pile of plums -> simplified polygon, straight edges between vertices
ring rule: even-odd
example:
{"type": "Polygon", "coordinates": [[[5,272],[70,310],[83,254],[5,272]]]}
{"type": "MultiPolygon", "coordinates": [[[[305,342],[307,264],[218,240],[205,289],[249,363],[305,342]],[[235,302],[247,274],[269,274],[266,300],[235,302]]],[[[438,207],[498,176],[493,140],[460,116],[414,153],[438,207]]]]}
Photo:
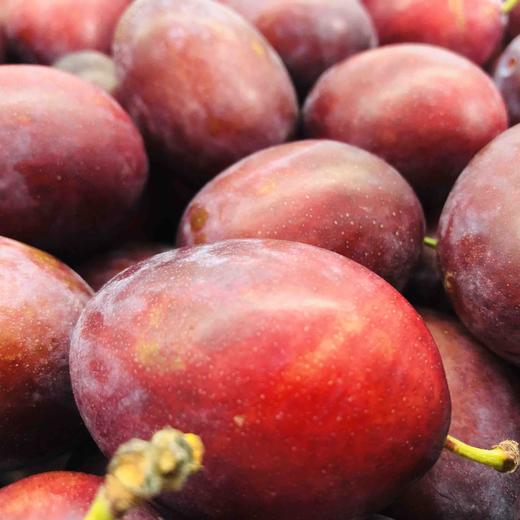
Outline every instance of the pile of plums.
{"type": "Polygon", "coordinates": [[[3,0],[0,9],[0,520],[83,520],[102,481],[108,457],[129,438],[148,438],[167,425],[199,435],[205,446],[204,468],[179,492],[163,494],[123,517],[132,520],[520,520],[520,473],[502,474],[444,451],[448,434],[481,449],[520,438],[520,129],[520,53],[520,6],[512,0],[61,0],[3,0]]]}

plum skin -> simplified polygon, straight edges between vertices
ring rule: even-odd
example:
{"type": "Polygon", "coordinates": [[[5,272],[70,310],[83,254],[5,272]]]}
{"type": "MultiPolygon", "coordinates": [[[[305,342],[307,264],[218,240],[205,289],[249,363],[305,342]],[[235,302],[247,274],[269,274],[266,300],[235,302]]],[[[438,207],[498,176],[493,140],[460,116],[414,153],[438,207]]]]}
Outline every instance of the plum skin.
{"type": "Polygon", "coordinates": [[[520,123],[520,68],[519,64],[520,58],[520,36],[514,39],[506,48],[500,56],[495,66],[493,74],[493,78],[505,101],[508,111],[510,123],[513,125],[520,123]]]}
{"type": "Polygon", "coordinates": [[[307,243],[342,254],[369,268],[398,288],[404,287],[420,254],[424,233],[424,217],[420,203],[408,183],[388,164],[365,151],[343,143],[324,140],[307,140],[275,146],[251,155],[220,174],[203,188],[193,199],[186,209],[178,229],[177,244],[183,246],[213,242],[233,238],[273,238],[307,243]]]}
{"type": "Polygon", "coordinates": [[[4,16],[5,30],[10,46],[17,56],[25,62],[48,64],[70,52],[90,49],[109,53],[116,23],[126,8],[130,5],[132,0],[83,0],[79,2],[72,0],[8,0],[4,16]]]}
{"type": "Polygon", "coordinates": [[[180,175],[197,187],[235,161],[257,150],[286,141],[293,133],[298,112],[296,94],[281,60],[261,34],[234,11],[210,0],[136,0],[123,16],[117,26],[113,47],[113,53],[120,84],[117,97],[137,123],[146,139],[153,159],[166,165],[170,175],[180,175]],[[176,67],[164,67],[168,62],[174,62],[176,67]]]}
{"type": "Polygon", "coordinates": [[[447,201],[440,218],[438,256],[443,276],[444,286],[458,316],[474,336],[497,354],[516,364],[520,364],[520,292],[518,281],[520,274],[520,246],[517,239],[517,224],[520,217],[520,186],[516,162],[520,154],[520,126],[515,126],[503,133],[477,154],[459,178],[447,201]]]}
{"type": "Polygon", "coordinates": [[[492,0],[464,0],[456,2],[441,0],[426,2],[422,0],[362,0],[373,19],[382,45],[406,42],[420,42],[445,47],[472,60],[479,65],[484,65],[491,57],[500,44],[504,33],[506,18],[501,11],[499,2],[492,0]]]}
{"type": "Polygon", "coordinates": [[[449,423],[449,396],[437,348],[418,315],[392,286],[357,263],[329,251],[303,244],[265,240],[232,240],[164,253],[130,268],[110,281],[91,301],[75,329],[70,357],[73,388],[82,417],[101,449],[109,455],[123,439],[146,436],[168,423],[201,436],[206,448],[203,473],[195,476],[181,493],[166,500],[189,517],[254,519],[311,518],[348,518],[382,509],[409,482],[426,472],[441,451],[449,423]]]}
{"type": "MultiPolygon", "coordinates": [[[[445,315],[429,311],[420,312],[439,347],[445,369],[452,398],[452,419],[450,429],[451,434],[475,446],[492,446],[500,439],[520,439],[520,406],[518,402],[518,392],[514,385],[515,375],[511,367],[476,342],[458,321],[445,315]]],[[[399,520],[514,520],[519,516],[520,478],[519,473],[505,476],[493,471],[485,471],[473,462],[464,460],[445,452],[427,474],[396,501],[390,510],[392,516],[399,520]]]]}
{"type": "MultiPolygon", "coordinates": [[[[44,517],[54,520],[83,520],[95,495],[97,490],[103,481],[101,477],[83,473],[66,471],[54,471],[30,476],[16,482],[0,490],[0,517],[4,520],[40,520],[44,517]]],[[[160,520],[157,516],[141,507],[131,511],[124,516],[124,520],[160,520]]]]}
{"type": "Polygon", "coordinates": [[[265,0],[261,2],[254,0],[218,0],[234,9],[257,27],[279,54],[288,69],[299,92],[306,93],[322,73],[331,66],[356,53],[377,46],[377,36],[371,18],[360,3],[341,0],[315,0],[303,2],[291,0],[265,0]]]}
{"type": "Polygon", "coordinates": [[[454,181],[476,152],[507,127],[507,112],[500,94],[491,80],[476,66],[468,60],[442,48],[420,44],[395,44],[360,53],[331,68],[320,78],[304,104],[305,133],[308,137],[334,139],[358,146],[374,153],[393,165],[413,186],[427,209],[434,209],[442,205],[454,181]]]}
{"type": "Polygon", "coordinates": [[[35,459],[54,454],[71,442],[80,430],[81,424],[72,395],[68,370],[68,357],[70,334],[81,311],[93,293],[86,283],[68,267],[46,253],[7,238],[0,237],[0,379],[3,383],[0,398],[0,470],[8,470],[27,464],[35,464],[35,459]]]}
{"type": "Polygon", "coordinates": [[[48,67],[27,65],[5,65],[0,70],[0,233],[61,256],[79,256],[92,251],[111,241],[137,206],[147,180],[148,165],[143,141],[133,122],[112,97],[99,89],[69,74],[48,67]]]}

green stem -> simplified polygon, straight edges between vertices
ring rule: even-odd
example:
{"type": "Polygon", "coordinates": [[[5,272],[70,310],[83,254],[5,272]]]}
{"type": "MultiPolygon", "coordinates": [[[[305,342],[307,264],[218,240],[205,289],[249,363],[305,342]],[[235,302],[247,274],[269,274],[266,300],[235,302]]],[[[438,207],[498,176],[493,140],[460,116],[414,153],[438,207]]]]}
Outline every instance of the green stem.
{"type": "Polygon", "coordinates": [[[425,245],[433,249],[436,249],[438,245],[438,239],[432,237],[426,236],[425,238],[424,236],[423,242],[425,245]]]}
{"type": "Polygon", "coordinates": [[[519,1],[520,0],[505,0],[501,7],[502,12],[506,14],[510,13],[517,5],[519,1]]]}
{"type": "Polygon", "coordinates": [[[203,453],[203,446],[199,437],[193,434],[186,434],[168,427],[155,433],[150,442],[134,438],[120,446],[109,463],[107,476],[83,520],[116,520],[123,517],[126,512],[166,491],[179,491],[191,475],[200,470],[203,453]]]}
{"type": "Polygon", "coordinates": [[[466,444],[452,436],[448,435],[445,442],[445,448],[450,451],[462,457],[470,460],[493,468],[498,472],[509,473],[515,472],[520,463],[520,452],[518,443],[516,441],[506,440],[495,446],[490,449],[481,449],[466,444]]]}

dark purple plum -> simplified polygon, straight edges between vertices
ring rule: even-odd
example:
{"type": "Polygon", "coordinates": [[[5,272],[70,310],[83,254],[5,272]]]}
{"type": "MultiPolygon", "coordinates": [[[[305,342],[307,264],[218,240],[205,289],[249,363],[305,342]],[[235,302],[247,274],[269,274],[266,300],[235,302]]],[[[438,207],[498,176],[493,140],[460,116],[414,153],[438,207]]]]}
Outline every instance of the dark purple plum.
{"type": "Polygon", "coordinates": [[[495,66],[493,77],[495,82],[505,101],[508,111],[510,123],[514,125],[520,122],[520,35],[509,44],[500,56],[495,66]]]}

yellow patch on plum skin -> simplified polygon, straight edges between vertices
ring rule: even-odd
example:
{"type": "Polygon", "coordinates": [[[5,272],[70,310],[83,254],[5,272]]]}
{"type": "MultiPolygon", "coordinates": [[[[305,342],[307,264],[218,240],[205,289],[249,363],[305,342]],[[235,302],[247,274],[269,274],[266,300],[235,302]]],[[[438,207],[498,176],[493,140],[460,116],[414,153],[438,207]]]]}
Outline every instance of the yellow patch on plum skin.
{"type": "Polygon", "coordinates": [[[191,208],[190,213],[189,220],[192,231],[196,233],[202,230],[208,219],[209,215],[206,209],[202,207],[196,205],[191,208]]]}

